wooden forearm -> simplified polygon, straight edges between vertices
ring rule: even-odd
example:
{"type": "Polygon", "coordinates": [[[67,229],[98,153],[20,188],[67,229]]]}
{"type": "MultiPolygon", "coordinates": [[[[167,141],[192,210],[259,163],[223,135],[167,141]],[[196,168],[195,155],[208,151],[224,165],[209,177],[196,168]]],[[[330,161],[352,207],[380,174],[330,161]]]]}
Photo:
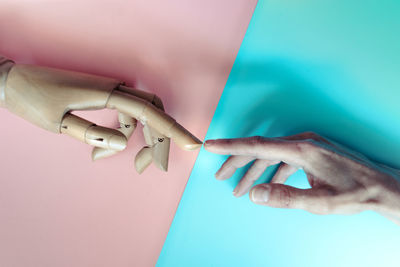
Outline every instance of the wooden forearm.
{"type": "Polygon", "coordinates": [[[122,82],[113,79],[87,74],[50,68],[28,65],[23,65],[15,64],[9,72],[5,85],[3,106],[17,115],[44,129],[57,133],[61,132],[61,123],[63,118],[66,113],[72,110],[84,110],[105,108],[110,92],[122,82]]]}

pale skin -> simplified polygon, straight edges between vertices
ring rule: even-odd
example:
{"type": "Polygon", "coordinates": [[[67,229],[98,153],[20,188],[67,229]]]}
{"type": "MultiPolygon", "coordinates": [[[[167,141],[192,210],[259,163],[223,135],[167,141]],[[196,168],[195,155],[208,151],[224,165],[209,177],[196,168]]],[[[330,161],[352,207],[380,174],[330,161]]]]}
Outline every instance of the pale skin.
{"type": "Polygon", "coordinates": [[[218,154],[231,155],[225,162],[215,175],[217,179],[222,180],[229,179],[236,170],[254,161],[234,190],[233,195],[239,198],[249,192],[250,200],[256,204],[277,208],[302,209],[317,214],[353,214],[368,210],[374,210],[400,225],[400,170],[395,169],[372,161],[361,154],[311,132],[307,132],[291,136],[271,138],[257,136],[246,138],[207,140],[204,145],[206,150],[218,154]],[[300,168],[306,173],[311,189],[300,189],[284,184],[288,178],[300,168]],[[268,167],[276,164],[280,164],[270,183],[261,184],[253,186],[255,182],[268,167]]]}

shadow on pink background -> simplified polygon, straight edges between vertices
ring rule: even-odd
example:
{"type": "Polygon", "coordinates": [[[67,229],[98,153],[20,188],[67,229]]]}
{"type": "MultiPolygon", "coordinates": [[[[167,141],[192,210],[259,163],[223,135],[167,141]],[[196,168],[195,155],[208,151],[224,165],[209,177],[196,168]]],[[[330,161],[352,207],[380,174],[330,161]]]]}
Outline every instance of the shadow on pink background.
{"type": "MultiPolygon", "coordinates": [[[[181,152],[173,143],[171,147],[169,173],[164,173],[152,166],[141,176],[137,175],[133,166],[134,156],[144,143],[140,128],[135,132],[129,143],[129,147],[119,155],[92,163],[90,157],[91,148],[66,136],[49,133],[26,122],[1,108],[0,157],[0,266],[151,266],[155,264],[198,152],[181,152]]],[[[30,63],[91,73],[118,78],[137,88],[154,92],[163,99],[167,112],[200,138],[204,137],[256,4],[256,0],[148,1],[37,1],[2,0],[0,4],[0,53],[20,63],[30,63]]],[[[84,112],[86,117],[106,126],[117,126],[116,113],[112,111],[84,112]]]]}

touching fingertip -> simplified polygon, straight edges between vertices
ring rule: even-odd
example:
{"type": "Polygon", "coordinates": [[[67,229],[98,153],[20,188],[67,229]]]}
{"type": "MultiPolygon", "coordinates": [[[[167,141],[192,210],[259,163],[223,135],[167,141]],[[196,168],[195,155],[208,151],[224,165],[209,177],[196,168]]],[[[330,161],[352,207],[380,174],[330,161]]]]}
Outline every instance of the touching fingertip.
{"type": "Polygon", "coordinates": [[[201,147],[202,143],[198,143],[194,144],[190,144],[184,145],[184,147],[183,148],[188,151],[191,151],[199,149],[201,147]]]}
{"type": "Polygon", "coordinates": [[[192,134],[186,129],[178,123],[174,123],[176,124],[170,129],[170,136],[174,141],[181,149],[190,151],[198,149],[202,146],[203,142],[192,134]]]}
{"type": "Polygon", "coordinates": [[[204,146],[207,146],[215,144],[215,141],[217,140],[209,139],[211,140],[207,140],[204,142],[204,146]]]}

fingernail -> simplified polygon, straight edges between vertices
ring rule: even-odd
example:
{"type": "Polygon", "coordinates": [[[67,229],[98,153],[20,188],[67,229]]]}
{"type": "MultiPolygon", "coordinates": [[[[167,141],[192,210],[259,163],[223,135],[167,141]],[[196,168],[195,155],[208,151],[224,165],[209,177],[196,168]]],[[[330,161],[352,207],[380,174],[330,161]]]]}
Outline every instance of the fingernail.
{"type": "Polygon", "coordinates": [[[125,149],[127,145],[127,140],[125,136],[119,136],[115,135],[111,137],[109,141],[109,148],[114,150],[121,151],[125,149]]]}
{"type": "Polygon", "coordinates": [[[215,140],[206,140],[204,144],[205,146],[209,145],[213,145],[215,142],[215,140]]]}
{"type": "Polygon", "coordinates": [[[237,195],[239,191],[238,185],[233,191],[233,195],[236,197],[238,197],[238,195],[237,195]]]}
{"type": "Polygon", "coordinates": [[[222,180],[224,176],[224,173],[226,173],[226,171],[219,169],[215,174],[215,178],[218,180],[222,180]]]}
{"type": "Polygon", "coordinates": [[[215,178],[218,180],[223,180],[227,179],[233,175],[234,169],[232,173],[232,169],[228,168],[223,168],[221,171],[221,169],[217,171],[216,175],[215,173],[215,178]]]}
{"type": "Polygon", "coordinates": [[[269,196],[269,189],[265,187],[257,187],[253,189],[252,188],[250,196],[251,200],[257,204],[260,204],[268,202],[269,196]]]}

